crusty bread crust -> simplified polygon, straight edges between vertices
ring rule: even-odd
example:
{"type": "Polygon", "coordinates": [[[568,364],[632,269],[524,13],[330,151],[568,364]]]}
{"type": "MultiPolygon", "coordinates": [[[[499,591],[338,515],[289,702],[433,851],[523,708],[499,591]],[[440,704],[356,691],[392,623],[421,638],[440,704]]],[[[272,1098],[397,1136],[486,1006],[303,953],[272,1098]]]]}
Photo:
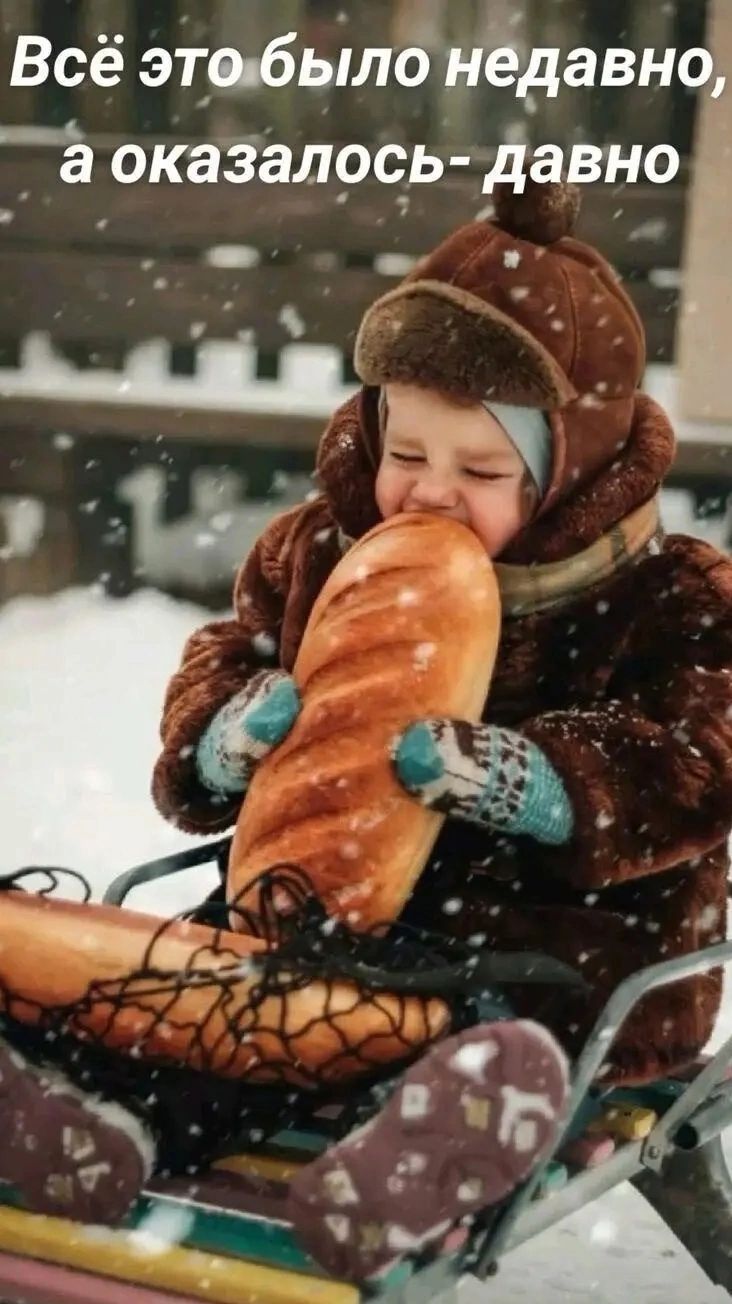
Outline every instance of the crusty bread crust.
{"type": "Polygon", "coordinates": [[[430,854],[444,817],[419,805],[396,780],[390,753],[395,737],[412,722],[432,715],[479,720],[490,684],[500,633],[500,603],[494,570],[479,539],[463,525],[428,513],[390,517],[356,543],[332,572],[314,604],[293,672],[304,706],[291,733],[256,770],[238,820],[229,863],[228,898],[256,908],[246,886],[276,862],[294,862],[306,872],[329,912],[359,930],[397,918],[430,854]]]}

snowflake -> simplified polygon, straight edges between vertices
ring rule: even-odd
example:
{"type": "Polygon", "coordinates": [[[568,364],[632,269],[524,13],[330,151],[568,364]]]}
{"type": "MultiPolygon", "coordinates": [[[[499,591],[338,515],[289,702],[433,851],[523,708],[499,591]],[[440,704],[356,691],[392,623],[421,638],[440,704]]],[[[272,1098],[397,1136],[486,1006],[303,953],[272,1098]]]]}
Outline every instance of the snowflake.
{"type": "Polygon", "coordinates": [[[618,1231],[617,1226],[611,1219],[599,1219],[593,1226],[590,1232],[590,1239],[592,1243],[599,1245],[608,1245],[617,1239],[618,1231]]]}
{"type": "Polygon", "coordinates": [[[251,642],[253,648],[259,655],[266,656],[271,656],[275,654],[277,647],[276,641],[272,635],[265,631],[260,631],[252,636],[251,642]]]}
{"type": "Polygon", "coordinates": [[[355,840],[347,840],[340,845],[339,849],[339,853],[342,858],[348,860],[354,860],[358,858],[361,853],[361,845],[355,840]]]}
{"type": "Polygon", "coordinates": [[[426,670],[429,663],[436,651],[436,644],[432,642],[424,642],[417,645],[414,652],[414,667],[418,672],[422,672],[426,670]]]}
{"type": "Polygon", "coordinates": [[[296,339],[305,334],[306,328],[305,324],[303,320],[295,306],[291,304],[285,304],[280,311],[278,315],[278,321],[292,338],[296,339]]]}
{"type": "Polygon", "coordinates": [[[190,1234],[195,1215],[192,1208],[183,1204],[171,1204],[155,1207],[145,1214],[136,1228],[129,1232],[129,1239],[137,1251],[147,1255],[161,1254],[180,1243],[190,1234]]]}
{"type": "Polygon", "coordinates": [[[521,253],[516,249],[509,249],[504,252],[503,257],[503,265],[508,269],[515,269],[521,264],[521,253]]]}
{"type": "Polygon", "coordinates": [[[717,926],[719,922],[719,912],[716,906],[709,904],[703,908],[699,915],[697,922],[698,926],[701,931],[713,931],[717,926]]]}
{"type": "Polygon", "coordinates": [[[452,898],[447,900],[443,904],[442,909],[445,914],[452,915],[459,913],[463,906],[463,901],[459,898],[452,898]]]}
{"type": "Polygon", "coordinates": [[[641,241],[660,242],[665,238],[668,232],[668,221],[664,218],[657,218],[648,220],[632,230],[627,237],[629,243],[641,241]]]}

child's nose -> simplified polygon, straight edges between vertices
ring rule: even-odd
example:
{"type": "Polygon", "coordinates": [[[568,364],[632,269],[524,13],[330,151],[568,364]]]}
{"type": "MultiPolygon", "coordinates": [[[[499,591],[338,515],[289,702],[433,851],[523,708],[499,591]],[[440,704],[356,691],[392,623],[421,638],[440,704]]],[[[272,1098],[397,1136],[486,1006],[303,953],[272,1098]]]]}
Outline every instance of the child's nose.
{"type": "Polygon", "coordinates": [[[451,508],[457,505],[459,496],[455,485],[450,477],[431,471],[425,471],[420,474],[412,488],[411,497],[422,506],[434,508],[451,508]]]}

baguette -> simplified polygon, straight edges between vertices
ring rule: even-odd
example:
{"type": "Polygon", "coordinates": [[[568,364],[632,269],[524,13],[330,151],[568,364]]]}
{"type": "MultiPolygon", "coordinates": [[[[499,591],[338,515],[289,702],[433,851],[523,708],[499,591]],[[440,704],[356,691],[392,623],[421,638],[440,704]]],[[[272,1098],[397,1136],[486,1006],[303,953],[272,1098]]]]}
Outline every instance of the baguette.
{"type": "Polygon", "coordinates": [[[264,941],[187,922],[172,922],[115,907],[73,902],[15,891],[0,893],[0,1010],[21,1023],[37,1025],[49,1011],[65,1016],[65,1027],[81,1039],[101,1043],[111,1049],[255,1082],[284,1081],[299,1086],[351,1077],[412,1053],[447,1028],[450,1017],[443,1001],[385,994],[365,999],[353,983],[314,980],[285,992],[253,997],[262,972],[256,958],[266,949],[264,941]],[[146,976],[130,977],[143,968],[146,976]]]}
{"type": "MultiPolygon", "coordinates": [[[[362,931],[397,918],[426,862],[445,817],[422,806],[405,792],[394,772],[390,753],[395,737],[412,722],[429,716],[450,716],[475,721],[480,718],[490,684],[500,633],[500,604],[494,570],[480,540],[464,525],[428,513],[396,515],[374,528],[348,551],[329,577],[313,606],[293,671],[304,704],[289,736],[257,767],[241,810],[229,858],[227,900],[258,909],[249,885],[263,871],[280,862],[296,863],[305,871],[329,913],[362,931]]],[[[232,910],[232,928],[242,927],[232,910]]]]}

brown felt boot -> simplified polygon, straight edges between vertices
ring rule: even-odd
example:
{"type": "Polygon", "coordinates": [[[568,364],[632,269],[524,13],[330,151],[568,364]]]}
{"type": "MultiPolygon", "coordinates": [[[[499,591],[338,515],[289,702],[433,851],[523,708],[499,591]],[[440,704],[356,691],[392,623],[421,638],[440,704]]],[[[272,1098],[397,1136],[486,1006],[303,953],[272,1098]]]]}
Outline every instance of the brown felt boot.
{"type": "Polygon", "coordinates": [[[568,1066],[563,1052],[549,1031],[529,1020],[506,1020],[471,1028],[436,1045],[408,1071],[379,1115],[299,1171],[290,1186],[289,1211],[299,1238],[315,1259],[337,1277],[361,1281],[383,1272],[405,1254],[417,1252],[440,1241],[453,1224],[505,1198],[552,1147],[568,1089],[568,1066]]]}
{"type": "Polygon", "coordinates": [[[155,1156],[155,1142],[143,1123],[125,1107],[74,1087],[60,1072],[32,1063],[0,1038],[0,1181],[14,1186],[29,1211],[65,1217],[82,1222],[113,1225],[123,1221],[152,1170],[155,1156]]]}

